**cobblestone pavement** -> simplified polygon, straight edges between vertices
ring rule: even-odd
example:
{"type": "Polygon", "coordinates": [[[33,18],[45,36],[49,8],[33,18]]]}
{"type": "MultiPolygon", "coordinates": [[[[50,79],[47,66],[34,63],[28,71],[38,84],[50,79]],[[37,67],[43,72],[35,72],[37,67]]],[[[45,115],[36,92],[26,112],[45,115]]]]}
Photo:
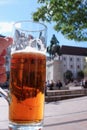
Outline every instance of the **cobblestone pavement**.
{"type": "MultiPolygon", "coordinates": [[[[65,100],[55,102],[45,103],[45,111],[44,126],[43,130],[55,130],[53,129],[58,130],[87,130],[87,96],[83,97],[77,98],[65,100]]],[[[8,105],[6,101],[2,98],[0,96],[0,130],[8,130],[8,105]]]]}
{"type": "Polygon", "coordinates": [[[49,103],[45,105],[45,115],[44,126],[44,130],[55,130],[53,129],[58,130],[87,130],[87,97],[85,97],[87,96],[83,97],[71,99],[61,101],[53,102],[49,103]]]}

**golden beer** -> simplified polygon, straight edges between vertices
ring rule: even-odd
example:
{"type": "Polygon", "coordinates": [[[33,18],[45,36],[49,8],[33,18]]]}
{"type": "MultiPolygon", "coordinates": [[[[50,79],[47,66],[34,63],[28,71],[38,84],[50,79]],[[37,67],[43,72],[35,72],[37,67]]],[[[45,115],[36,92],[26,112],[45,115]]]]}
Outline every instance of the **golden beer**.
{"type": "Polygon", "coordinates": [[[43,118],[44,106],[44,92],[46,73],[46,57],[43,53],[33,52],[16,52],[18,53],[13,53],[11,57],[11,64],[10,81],[10,96],[11,98],[9,112],[9,117],[11,122],[22,124],[36,123],[41,122],[43,118]]]}

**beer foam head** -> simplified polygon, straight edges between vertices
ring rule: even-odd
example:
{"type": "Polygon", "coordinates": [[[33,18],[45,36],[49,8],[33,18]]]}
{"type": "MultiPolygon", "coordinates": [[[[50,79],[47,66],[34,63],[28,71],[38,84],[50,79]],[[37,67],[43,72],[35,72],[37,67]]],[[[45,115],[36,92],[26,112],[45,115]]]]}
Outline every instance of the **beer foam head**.
{"type": "Polygon", "coordinates": [[[45,51],[41,51],[37,50],[38,49],[30,46],[25,47],[27,48],[20,50],[22,49],[18,50],[13,50],[12,49],[11,54],[16,53],[24,52],[25,53],[33,52],[34,53],[40,53],[45,55],[46,52],[45,51]]]}

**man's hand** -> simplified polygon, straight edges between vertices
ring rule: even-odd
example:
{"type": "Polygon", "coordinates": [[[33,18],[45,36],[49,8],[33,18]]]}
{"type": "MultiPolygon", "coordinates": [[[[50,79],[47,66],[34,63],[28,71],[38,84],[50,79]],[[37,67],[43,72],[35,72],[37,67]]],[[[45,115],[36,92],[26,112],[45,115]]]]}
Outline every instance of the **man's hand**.
{"type": "Polygon", "coordinates": [[[5,65],[5,61],[6,51],[7,47],[13,43],[13,39],[9,37],[4,37],[6,38],[0,37],[0,83],[4,83],[6,80],[6,69],[4,65],[5,65]]]}

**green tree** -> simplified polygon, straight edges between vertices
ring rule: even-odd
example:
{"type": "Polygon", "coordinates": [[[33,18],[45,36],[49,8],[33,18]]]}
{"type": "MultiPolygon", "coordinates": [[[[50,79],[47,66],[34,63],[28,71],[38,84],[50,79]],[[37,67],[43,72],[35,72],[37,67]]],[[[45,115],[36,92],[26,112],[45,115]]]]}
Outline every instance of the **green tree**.
{"type": "Polygon", "coordinates": [[[86,64],[83,70],[85,76],[87,76],[87,61],[86,64]]]}
{"type": "Polygon", "coordinates": [[[41,21],[39,20],[43,21],[52,22],[50,21],[54,22],[54,28],[57,32],[61,31],[61,32],[66,38],[78,41],[87,41],[87,0],[38,0],[38,3],[42,4],[40,5],[42,6],[38,8],[36,12],[33,13],[33,19],[36,21],[41,21]]]}
{"type": "Polygon", "coordinates": [[[81,70],[77,72],[77,78],[81,80],[82,79],[84,78],[84,72],[81,70]]]}
{"type": "Polygon", "coordinates": [[[54,34],[53,35],[51,39],[50,44],[47,48],[47,53],[49,53],[50,57],[53,58],[58,55],[60,60],[60,49],[59,42],[54,34]]]}
{"type": "Polygon", "coordinates": [[[64,78],[66,82],[67,79],[68,83],[70,81],[72,81],[73,77],[73,73],[69,70],[67,70],[64,74],[64,78]]]}

